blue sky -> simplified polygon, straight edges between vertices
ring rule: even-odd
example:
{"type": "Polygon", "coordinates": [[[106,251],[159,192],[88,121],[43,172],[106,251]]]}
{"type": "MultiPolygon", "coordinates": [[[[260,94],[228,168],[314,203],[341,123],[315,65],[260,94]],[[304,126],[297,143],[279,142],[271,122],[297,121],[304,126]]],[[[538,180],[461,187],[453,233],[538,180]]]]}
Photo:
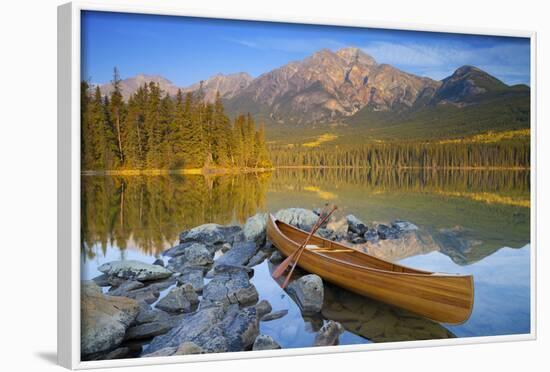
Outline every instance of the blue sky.
{"type": "Polygon", "coordinates": [[[529,39],[517,38],[359,28],[208,19],[85,11],[82,18],[82,78],[95,83],[105,83],[111,79],[114,65],[119,68],[122,78],[133,76],[140,73],[161,75],[179,86],[186,86],[219,73],[247,72],[255,77],[294,60],[300,60],[320,49],[327,48],[334,51],[347,46],[359,47],[372,56],[380,63],[387,63],[408,72],[440,80],[449,75],[457,68],[466,64],[477,66],[509,84],[530,83],[530,50],[529,39]]]}

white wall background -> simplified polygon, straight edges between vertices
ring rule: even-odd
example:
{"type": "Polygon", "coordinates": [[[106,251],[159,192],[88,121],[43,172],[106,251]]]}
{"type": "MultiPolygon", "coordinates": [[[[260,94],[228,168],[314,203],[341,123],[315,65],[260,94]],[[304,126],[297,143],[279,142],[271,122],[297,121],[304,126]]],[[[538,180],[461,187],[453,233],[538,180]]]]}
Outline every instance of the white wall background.
{"type": "MultiPolygon", "coordinates": [[[[3,1],[0,16],[0,249],[3,253],[0,262],[1,305],[0,328],[0,368],[5,371],[47,371],[61,368],[55,365],[56,351],[56,6],[62,3],[58,0],[16,1],[3,1]]],[[[548,368],[548,350],[550,350],[548,292],[549,274],[542,263],[549,262],[550,233],[545,227],[550,219],[550,198],[544,189],[549,187],[547,166],[550,154],[548,122],[549,89],[547,83],[550,66],[550,25],[543,1],[492,1],[470,0],[448,1],[396,0],[378,1],[356,0],[286,0],[268,1],[224,0],[166,1],[154,0],[175,7],[234,12],[242,11],[283,16],[309,16],[315,18],[361,19],[377,22],[400,22],[442,26],[534,30],[538,32],[538,191],[538,341],[356,353],[317,356],[206,363],[192,366],[203,371],[270,371],[301,370],[305,371],[382,370],[464,371],[469,370],[527,371],[548,368]]],[[[190,365],[171,365],[155,367],[138,367],[131,370],[181,371],[192,369],[190,365]]]]}

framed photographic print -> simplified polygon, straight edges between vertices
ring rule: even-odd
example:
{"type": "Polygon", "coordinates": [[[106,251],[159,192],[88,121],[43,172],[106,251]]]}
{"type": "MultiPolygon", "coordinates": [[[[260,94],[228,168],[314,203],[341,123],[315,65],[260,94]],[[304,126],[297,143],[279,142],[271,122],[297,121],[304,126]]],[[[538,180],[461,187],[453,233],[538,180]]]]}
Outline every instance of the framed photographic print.
{"type": "Polygon", "coordinates": [[[279,19],[269,16],[236,16],[143,6],[73,2],[59,7],[58,123],[58,268],[58,349],[60,365],[73,369],[432,346],[535,338],[534,153],[535,33],[393,25],[320,19],[279,19]]]}

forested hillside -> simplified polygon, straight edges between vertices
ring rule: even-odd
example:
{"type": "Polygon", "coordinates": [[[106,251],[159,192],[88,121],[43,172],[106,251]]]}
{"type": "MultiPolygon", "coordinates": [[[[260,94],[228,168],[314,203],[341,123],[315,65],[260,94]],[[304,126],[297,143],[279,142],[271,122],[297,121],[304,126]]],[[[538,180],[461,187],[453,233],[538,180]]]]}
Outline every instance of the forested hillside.
{"type": "Polygon", "coordinates": [[[81,137],[82,171],[163,169],[230,168],[265,168],[271,166],[265,143],[263,123],[257,130],[253,116],[240,114],[232,122],[225,113],[219,93],[214,102],[206,102],[202,89],[184,94],[179,90],[174,98],[161,90],[158,83],[150,82],[139,87],[126,101],[122,96],[118,71],[115,69],[110,95],[103,96],[98,86],[93,90],[87,82],[81,82],[81,137]]]}

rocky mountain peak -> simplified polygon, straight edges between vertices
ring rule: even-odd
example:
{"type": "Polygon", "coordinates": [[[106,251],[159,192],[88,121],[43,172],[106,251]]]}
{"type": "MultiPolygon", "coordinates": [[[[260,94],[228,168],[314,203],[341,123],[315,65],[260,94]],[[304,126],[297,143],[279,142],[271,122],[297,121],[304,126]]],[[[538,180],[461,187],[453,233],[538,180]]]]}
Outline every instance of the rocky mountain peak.
{"type": "Polygon", "coordinates": [[[372,66],[377,64],[376,60],[372,57],[363,51],[359,48],[355,47],[347,47],[341,49],[336,52],[337,55],[348,63],[348,64],[353,63],[359,63],[359,64],[372,66]]]}

